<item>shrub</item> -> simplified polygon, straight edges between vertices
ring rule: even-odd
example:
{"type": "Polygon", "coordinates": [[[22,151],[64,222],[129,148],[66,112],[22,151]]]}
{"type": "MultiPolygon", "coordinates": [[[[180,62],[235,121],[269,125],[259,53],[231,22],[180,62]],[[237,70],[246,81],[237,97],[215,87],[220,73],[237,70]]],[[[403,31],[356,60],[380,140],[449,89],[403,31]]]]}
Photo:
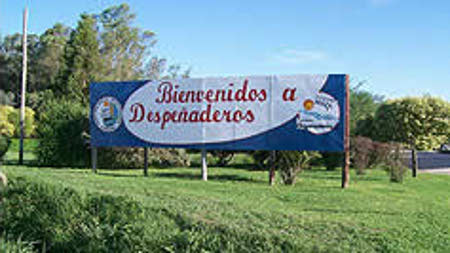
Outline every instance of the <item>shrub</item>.
{"type": "MultiPolygon", "coordinates": [[[[35,133],[36,125],[34,117],[35,117],[35,111],[28,107],[25,108],[24,134],[26,138],[35,136],[35,133]]],[[[20,137],[20,108],[16,108],[10,115],[9,113],[8,119],[15,127],[14,136],[16,137],[20,137]]]]}
{"type": "Polygon", "coordinates": [[[87,166],[89,163],[89,153],[83,137],[83,133],[87,132],[89,127],[88,108],[84,105],[80,103],[62,99],[60,100],[51,100],[45,105],[45,109],[41,114],[38,122],[37,131],[38,138],[40,139],[39,146],[36,150],[37,159],[39,164],[43,165],[58,166],[87,166]]]}
{"type": "Polygon", "coordinates": [[[396,144],[377,142],[365,137],[359,136],[351,139],[351,150],[352,154],[353,166],[356,170],[357,174],[361,175],[365,173],[365,169],[368,169],[380,166],[384,166],[388,163],[392,162],[396,162],[392,154],[397,147],[396,144]],[[391,161],[392,158],[395,161],[391,161]]]}
{"type": "Polygon", "coordinates": [[[388,153],[387,158],[383,164],[386,171],[389,173],[391,182],[395,182],[399,183],[403,182],[404,177],[409,167],[405,166],[404,161],[401,154],[402,148],[401,144],[392,143],[388,144],[387,144],[389,152],[388,153]]]}
{"type": "Polygon", "coordinates": [[[39,91],[33,92],[31,92],[27,94],[27,105],[31,108],[36,111],[43,107],[50,100],[52,100],[56,98],[52,90],[51,89],[48,89],[39,91]]]}
{"type": "Polygon", "coordinates": [[[334,170],[338,167],[340,167],[343,165],[344,157],[344,156],[342,152],[325,152],[327,153],[322,153],[321,157],[319,160],[319,164],[320,164],[326,167],[326,170],[330,171],[334,170]]]}
{"type": "MultiPolygon", "coordinates": [[[[144,164],[144,148],[123,148],[115,147],[113,148],[102,148],[98,154],[99,168],[112,169],[133,169],[142,168],[144,164]]],[[[149,149],[148,156],[148,161],[150,165],[163,168],[172,167],[181,167],[190,166],[190,158],[184,149],[149,149]]]]}
{"type": "MultiPolygon", "coordinates": [[[[20,109],[18,108],[16,109],[11,106],[4,105],[0,105],[0,134],[6,135],[10,137],[20,137],[20,109]]],[[[25,126],[24,131],[25,137],[30,137],[34,136],[36,127],[34,118],[35,114],[34,110],[26,106],[25,111],[25,126]]]]}
{"type": "Polygon", "coordinates": [[[379,165],[384,163],[390,159],[390,155],[391,153],[395,148],[392,144],[373,141],[372,144],[372,152],[370,158],[370,166],[374,166],[379,165]]]}
{"type": "Polygon", "coordinates": [[[185,149],[175,149],[171,148],[173,149],[151,149],[149,152],[149,163],[157,167],[181,167],[190,166],[190,158],[187,153],[185,149]]]}
{"type": "Polygon", "coordinates": [[[13,114],[15,109],[12,106],[0,105],[0,135],[5,135],[9,137],[13,137],[15,132],[15,127],[14,123],[9,120],[11,114],[13,114]]]}
{"type": "Polygon", "coordinates": [[[9,147],[11,142],[9,138],[0,134],[0,165],[2,161],[4,156],[8,150],[9,147]]]}
{"type": "Polygon", "coordinates": [[[99,149],[98,154],[98,167],[105,169],[134,169],[142,167],[144,162],[144,153],[142,148],[134,148],[112,147],[103,148],[99,149]]]}
{"type": "Polygon", "coordinates": [[[277,151],[275,158],[275,167],[279,170],[283,183],[287,185],[291,185],[295,184],[298,173],[309,166],[310,162],[315,158],[319,157],[319,153],[315,152],[301,151],[302,152],[296,151],[277,151]]]}
{"type": "Polygon", "coordinates": [[[407,170],[407,166],[404,165],[404,161],[401,155],[402,147],[400,144],[394,143],[387,143],[377,142],[365,137],[358,136],[352,139],[351,147],[352,151],[353,165],[356,169],[357,174],[364,174],[364,170],[367,168],[380,167],[384,168],[389,174],[392,182],[402,182],[405,174],[407,170]]]}
{"type": "Polygon", "coordinates": [[[39,91],[29,93],[27,96],[27,106],[28,106],[35,111],[35,118],[37,119],[39,118],[41,113],[42,113],[46,103],[51,100],[54,100],[55,98],[53,91],[49,89],[45,90],[39,91]]]}
{"type": "Polygon", "coordinates": [[[353,166],[356,170],[356,173],[360,175],[364,174],[364,170],[372,165],[371,162],[371,156],[373,149],[373,143],[371,139],[364,137],[358,136],[356,137],[351,139],[351,153],[353,161],[353,166]]]}
{"type": "Polygon", "coordinates": [[[226,166],[229,162],[231,162],[233,158],[235,153],[234,151],[222,150],[212,150],[208,152],[216,159],[216,162],[217,166],[222,167],[226,166]]]}
{"type": "Polygon", "coordinates": [[[258,150],[250,153],[253,159],[257,170],[265,170],[269,166],[270,154],[271,151],[259,150],[258,150]]]}

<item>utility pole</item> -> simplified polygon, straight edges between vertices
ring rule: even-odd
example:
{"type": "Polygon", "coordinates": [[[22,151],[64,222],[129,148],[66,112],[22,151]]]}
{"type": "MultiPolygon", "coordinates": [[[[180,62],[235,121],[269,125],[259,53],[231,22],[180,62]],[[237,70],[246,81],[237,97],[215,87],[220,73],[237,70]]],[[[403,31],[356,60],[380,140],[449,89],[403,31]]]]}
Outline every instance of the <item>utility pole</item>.
{"type": "Polygon", "coordinates": [[[27,73],[27,18],[28,12],[27,7],[25,7],[23,15],[23,24],[22,47],[23,54],[22,65],[22,80],[21,93],[20,116],[20,136],[19,157],[19,165],[23,165],[23,155],[24,130],[25,108],[26,85],[27,73]]]}

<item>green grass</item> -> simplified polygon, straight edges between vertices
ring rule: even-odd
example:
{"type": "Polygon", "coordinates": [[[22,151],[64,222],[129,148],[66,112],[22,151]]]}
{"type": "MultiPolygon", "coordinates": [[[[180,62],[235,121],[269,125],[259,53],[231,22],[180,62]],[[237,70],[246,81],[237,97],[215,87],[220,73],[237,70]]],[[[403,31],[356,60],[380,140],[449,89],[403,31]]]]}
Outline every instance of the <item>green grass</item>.
{"type": "MultiPolygon", "coordinates": [[[[251,168],[249,156],[239,154],[229,168],[209,167],[209,182],[200,181],[200,168],[151,169],[147,178],[138,170],[100,170],[97,175],[86,169],[59,169],[18,166],[9,160],[2,170],[11,178],[24,177],[35,182],[72,188],[83,194],[94,193],[122,196],[139,201],[146,207],[148,218],[144,221],[148,234],[164,241],[187,241],[188,249],[196,251],[206,245],[215,251],[225,250],[214,246],[214,240],[230,240],[227,250],[236,250],[235,245],[251,245],[239,248],[254,252],[262,248],[261,243],[268,240],[284,251],[323,252],[380,252],[450,252],[450,176],[444,175],[420,174],[418,179],[407,177],[403,184],[390,183],[384,171],[372,170],[363,176],[351,175],[351,186],[345,190],[340,189],[340,171],[329,172],[318,168],[303,172],[295,186],[284,186],[280,184],[271,187],[267,185],[267,172],[242,170],[236,168],[251,168]]],[[[34,157],[28,153],[38,144],[33,140],[26,142],[25,157],[34,157]]],[[[192,162],[196,167],[200,162],[200,154],[193,154],[192,162]]],[[[6,155],[17,154],[17,140],[6,155]]],[[[173,250],[172,246],[165,244],[161,251],[173,250]]]]}
{"type": "Polygon", "coordinates": [[[60,169],[7,166],[2,169],[10,177],[24,177],[34,181],[73,188],[83,193],[99,193],[115,195],[123,195],[138,201],[149,208],[149,227],[153,227],[155,236],[173,236],[179,239],[180,234],[195,242],[195,230],[179,224],[199,224],[211,233],[231,233],[247,238],[249,234],[273,238],[275,245],[278,237],[291,242],[297,250],[314,252],[321,251],[347,252],[351,251],[366,252],[382,251],[387,252],[450,252],[450,176],[421,174],[418,179],[407,178],[403,184],[390,183],[384,171],[371,171],[363,177],[352,176],[352,183],[349,189],[343,190],[339,188],[340,180],[340,173],[321,170],[304,171],[294,187],[279,185],[270,188],[267,184],[267,173],[242,170],[230,168],[209,168],[210,182],[200,182],[200,170],[191,168],[161,169],[152,169],[148,178],[143,177],[141,171],[100,171],[97,175],[86,169],[60,169]]]}
{"type": "Polygon", "coordinates": [[[19,239],[18,241],[8,241],[3,238],[0,237],[0,252],[5,253],[28,253],[33,252],[31,243],[23,242],[19,239]]]}
{"type": "MultiPolygon", "coordinates": [[[[11,140],[11,144],[4,158],[6,164],[18,164],[19,156],[19,139],[16,139],[16,138],[11,140]]],[[[24,142],[24,163],[28,164],[32,162],[35,158],[35,154],[32,152],[37,148],[38,144],[38,140],[36,139],[25,139],[24,142]]]]}

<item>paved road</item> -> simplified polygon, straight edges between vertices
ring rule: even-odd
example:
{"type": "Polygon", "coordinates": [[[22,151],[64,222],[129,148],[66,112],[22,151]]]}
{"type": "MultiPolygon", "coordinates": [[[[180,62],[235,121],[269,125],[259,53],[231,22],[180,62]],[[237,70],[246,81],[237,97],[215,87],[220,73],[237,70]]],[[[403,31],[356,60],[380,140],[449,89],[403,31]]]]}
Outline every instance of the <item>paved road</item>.
{"type": "MultiPolygon", "coordinates": [[[[419,170],[425,172],[450,174],[450,154],[448,153],[430,152],[426,152],[420,151],[422,152],[418,152],[418,156],[419,170]]],[[[411,166],[410,158],[411,156],[409,151],[408,153],[404,155],[409,158],[409,166],[411,166]]]]}
{"type": "Polygon", "coordinates": [[[449,168],[450,170],[450,154],[446,153],[430,152],[419,152],[418,154],[419,166],[420,169],[438,169],[449,168]]]}

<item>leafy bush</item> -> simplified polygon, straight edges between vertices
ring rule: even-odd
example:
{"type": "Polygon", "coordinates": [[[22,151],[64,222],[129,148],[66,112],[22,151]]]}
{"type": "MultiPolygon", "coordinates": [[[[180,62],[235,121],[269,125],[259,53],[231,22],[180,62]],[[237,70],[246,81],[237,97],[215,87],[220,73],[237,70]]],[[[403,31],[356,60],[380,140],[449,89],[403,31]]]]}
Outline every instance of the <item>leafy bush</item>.
{"type": "Polygon", "coordinates": [[[231,162],[234,156],[235,152],[236,151],[220,150],[210,150],[209,152],[216,160],[216,162],[217,166],[222,167],[226,166],[229,162],[231,162]]]}
{"type": "Polygon", "coordinates": [[[351,151],[353,166],[356,170],[357,174],[361,175],[365,173],[365,169],[368,169],[383,165],[391,159],[391,152],[397,147],[393,144],[373,141],[369,138],[360,136],[357,136],[351,139],[351,151]]]}
{"type": "Polygon", "coordinates": [[[9,119],[11,114],[13,114],[15,109],[12,106],[0,105],[0,135],[4,135],[9,137],[13,137],[15,132],[15,126],[9,119]]]}
{"type": "Polygon", "coordinates": [[[190,166],[190,158],[187,153],[185,149],[152,149],[150,150],[149,151],[149,163],[157,167],[181,167],[190,166]]]}
{"type": "Polygon", "coordinates": [[[142,148],[131,148],[115,147],[109,148],[100,148],[98,152],[98,167],[105,169],[131,169],[142,168],[144,161],[144,153],[142,148]]]}
{"type": "Polygon", "coordinates": [[[354,138],[351,138],[351,153],[353,161],[353,166],[356,170],[357,174],[362,175],[360,174],[364,174],[364,170],[372,165],[371,162],[371,155],[373,151],[373,143],[371,139],[364,137],[358,136],[354,138]]]}
{"type": "Polygon", "coordinates": [[[387,159],[385,159],[384,163],[381,163],[389,174],[390,176],[390,181],[399,183],[403,182],[404,176],[408,170],[408,168],[404,163],[404,161],[401,154],[402,148],[401,144],[391,143],[390,144],[386,144],[386,149],[390,151],[387,152],[387,159]]]}
{"type": "Polygon", "coordinates": [[[373,141],[372,144],[372,153],[371,153],[369,166],[374,166],[382,164],[389,160],[391,157],[390,155],[396,147],[395,144],[389,143],[385,143],[373,141]]]}
{"type": "MultiPolygon", "coordinates": [[[[12,106],[0,105],[0,134],[6,135],[10,137],[20,137],[20,108],[15,109],[12,106]]],[[[34,110],[26,106],[25,111],[25,126],[24,131],[25,137],[30,137],[34,136],[36,127],[34,118],[35,114],[34,110]]]]}
{"type": "Polygon", "coordinates": [[[401,155],[402,147],[400,144],[394,143],[387,143],[377,142],[365,137],[358,136],[352,139],[351,147],[352,153],[353,165],[356,169],[357,174],[364,174],[366,168],[382,167],[389,172],[391,181],[396,182],[402,182],[404,175],[408,168],[404,165],[404,161],[401,155]]]}
{"type": "Polygon", "coordinates": [[[89,163],[89,153],[83,137],[83,133],[87,132],[89,127],[88,108],[84,105],[80,103],[62,99],[60,100],[51,100],[45,105],[45,109],[41,114],[38,122],[37,131],[38,138],[40,139],[39,146],[36,151],[37,159],[41,165],[60,166],[87,166],[89,163]]]}
{"type": "Polygon", "coordinates": [[[319,164],[320,164],[326,167],[326,170],[330,171],[334,170],[338,167],[340,167],[343,165],[344,157],[343,153],[341,152],[327,152],[321,154],[321,158],[319,160],[319,164]]]}
{"type": "MultiPolygon", "coordinates": [[[[24,134],[26,138],[35,136],[35,133],[36,125],[34,117],[35,117],[35,111],[28,107],[25,108],[24,134]]],[[[9,114],[8,118],[9,122],[13,123],[15,127],[14,136],[16,137],[20,137],[20,110],[21,109],[17,108],[10,114],[9,114]]]]}
{"type": "Polygon", "coordinates": [[[253,159],[257,170],[266,170],[269,165],[270,155],[270,151],[261,150],[257,150],[250,153],[253,159]]]}
{"type": "Polygon", "coordinates": [[[310,162],[314,159],[320,156],[318,152],[298,151],[277,151],[275,158],[275,167],[280,171],[281,178],[284,184],[291,185],[295,184],[298,173],[309,166],[310,162]]]}
{"type": "Polygon", "coordinates": [[[39,118],[40,117],[40,113],[42,113],[46,103],[49,101],[54,100],[55,98],[53,91],[49,89],[46,90],[29,93],[27,96],[27,106],[28,106],[35,111],[35,118],[39,118]]]}
{"type": "MultiPolygon", "coordinates": [[[[113,148],[102,148],[98,153],[98,163],[99,168],[112,169],[133,169],[142,168],[144,164],[144,148],[123,148],[115,147],[113,148]]],[[[150,165],[163,168],[172,167],[181,167],[190,166],[190,158],[184,149],[149,149],[148,156],[148,161],[150,165]]]]}
{"type": "Polygon", "coordinates": [[[11,142],[9,138],[0,134],[0,165],[4,156],[8,150],[9,147],[11,142]]]}

